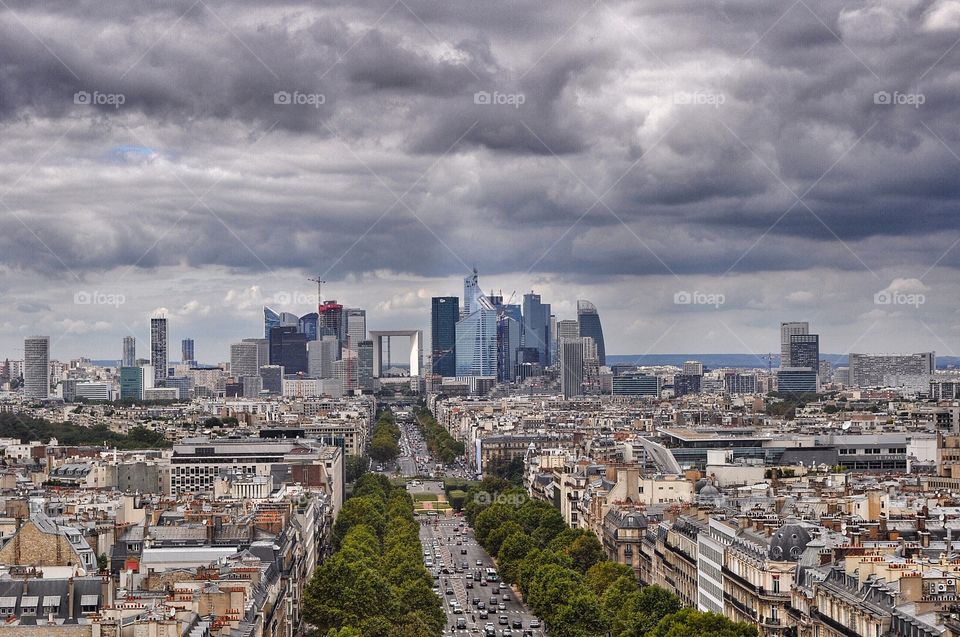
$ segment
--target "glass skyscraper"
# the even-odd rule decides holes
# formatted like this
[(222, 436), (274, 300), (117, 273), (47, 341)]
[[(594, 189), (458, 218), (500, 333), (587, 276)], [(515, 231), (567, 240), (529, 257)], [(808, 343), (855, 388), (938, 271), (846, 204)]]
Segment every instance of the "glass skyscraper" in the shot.
[(282, 325), (274, 328), (271, 332), (269, 347), (270, 365), (282, 366), (287, 374), (307, 373), (308, 369), (307, 360), (307, 340), (305, 335), (297, 331), (297, 327)]
[(549, 345), (550, 341), (549, 324), (551, 311), (549, 304), (542, 304), (540, 295), (531, 292), (523, 296), (523, 333), (522, 338), (524, 347), (537, 349), (538, 351), (541, 365), (545, 366), (550, 364), (551, 347)]
[(121, 363), (121, 366), (126, 367), (131, 367), (135, 365), (136, 359), (136, 344), (135, 337), (131, 336), (127, 336), (123, 338), (123, 351)]
[(181, 360), (182, 363), (190, 363), (195, 362), (195, 345), (193, 339), (182, 339), (181, 346), (182, 351)]
[(456, 357), (457, 331), (457, 324), (460, 315), (459, 300), (456, 296), (432, 297), (431, 328), (431, 334), (432, 370), (433, 374), (445, 377), (452, 377), (456, 375), (457, 364)]
[(306, 314), (299, 318), (298, 323), (298, 330), (306, 336), (307, 341), (313, 341), (318, 340), (318, 328), (319, 314), (314, 312)]
[(168, 371), (168, 338), (167, 319), (162, 317), (151, 318), (151, 365), (153, 366), (154, 378), (153, 387), (163, 387)]
[(593, 339), (596, 346), (599, 365), (606, 366), (605, 353), (605, 347), (603, 333), (599, 315), (595, 306), (587, 300), (578, 300), (577, 305), (579, 329), (579, 335), (582, 337), (589, 337)]
[(456, 324), (456, 343), (455, 348), (456, 376), (497, 376), (497, 310), (480, 308), (475, 311)]

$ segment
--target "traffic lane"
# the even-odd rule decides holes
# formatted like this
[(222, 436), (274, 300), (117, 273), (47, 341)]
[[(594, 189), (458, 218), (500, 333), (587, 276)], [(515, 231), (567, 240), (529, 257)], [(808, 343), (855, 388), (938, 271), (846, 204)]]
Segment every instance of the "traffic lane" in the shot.
[[(513, 627), (515, 620), (520, 620), (523, 630), (530, 629), (530, 623), (535, 617), (522, 602), (517, 594), (510, 587), (499, 589), (499, 581), (483, 586), (478, 581), (473, 581), (473, 588), (466, 590), (466, 577), (472, 577), (473, 572), (478, 568), (483, 570), (494, 565), (492, 560), (483, 548), (478, 545), (470, 532), (466, 533), (466, 539), (461, 539), (461, 546), (456, 546), (456, 538), (460, 537), (453, 531), (459, 520), (453, 521), (440, 520), (436, 535), (441, 541), (443, 546), (448, 546), (451, 551), (444, 551), (445, 561), (449, 566), (448, 555), (452, 552), (458, 563), (466, 560), (469, 566), (467, 574), (455, 574), (463, 584), (467, 597), (467, 607), (458, 594), (458, 600), (471, 616), (467, 618), (468, 627), (475, 625), (482, 630), (484, 623), (491, 622), (500, 630), (506, 628), (516, 631), (521, 629)], [(488, 608), (489, 617), (485, 620), (480, 619), (477, 607), (473, 605), (473, 598), (481, 600)], [(497, 604), (503, 603), (506, 610), (493, 609), (489, 608), (490, 597), (497, 597)], [(500, 616), (506, 617), (508, 623), (504, 625), (499, 623)], [(532, 629), (538, 637), (542, 634), (542, 629)], [(460, 548), (466, 548), (468, 554), (460, 555)], [(450, 545), (446, 544), (446, 539), (452, 539)], [(476, 566), (477, 559), (481, 562), (481, 567)], [(515, 633), (516, 637), (523, 635)], [(505, 594), (507, 599), (502, 599)]]

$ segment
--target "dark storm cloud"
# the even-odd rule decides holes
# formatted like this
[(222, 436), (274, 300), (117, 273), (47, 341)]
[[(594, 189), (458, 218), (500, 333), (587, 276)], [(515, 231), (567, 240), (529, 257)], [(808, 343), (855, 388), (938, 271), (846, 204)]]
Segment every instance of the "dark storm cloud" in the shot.
[[(948, 247), (960, 224), (957, 209), (960, 168), (955, 69), (960, 49), (949, 49), (960, 33), (942, 7), (948, 1), (794, 4), (747, 2), (493, 2), (377, 1), (195, 4), (188, 0), (166, 3), (12, 2), (0, 14), (0, 121), (5, 130), (3, 200), (18, 217), (0, 238), (4, 265), (56, 275), (66, 270), (79, 277), (117, 267), (224, 266), (242, 272), (297, 268), (345, 273), (380, 269), (438, 277), (474, 264), (490, 270), (590, 275), (737, 272), (924, 265), (924, 255)], [(77, 105), (75, 92), (123, 95), (123, 105)], [(924, 95), (922, 106), (877, 103), (877, 93)], [(276, 104), (277, 92), (313, 96), (316, 103)], [(960, 265), (960, 254), (950, 251), (939, 265)]]

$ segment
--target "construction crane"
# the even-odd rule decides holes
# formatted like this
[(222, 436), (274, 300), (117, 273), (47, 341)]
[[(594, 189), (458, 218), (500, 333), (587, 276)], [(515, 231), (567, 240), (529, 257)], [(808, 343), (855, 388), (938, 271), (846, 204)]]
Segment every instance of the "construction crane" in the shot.
[(317, 289), (318, 309), (323, 304), (322, 291), (322, 285), (327, 282), (321, 279), (318, 274), (317, 278), (309, 278), (306, 280), (317, 283)]

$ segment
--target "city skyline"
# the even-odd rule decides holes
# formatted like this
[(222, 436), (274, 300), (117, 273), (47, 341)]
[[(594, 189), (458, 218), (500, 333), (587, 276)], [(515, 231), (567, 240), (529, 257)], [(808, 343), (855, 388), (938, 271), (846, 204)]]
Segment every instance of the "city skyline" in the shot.
[[(654, 3), (507, 5), (489, 12), (422, 2), (271, 5), (249, 20), (245, 7), (180, 4), (92, 11), (86, 6), (11, 5), (0, 10), (0, 54), (14, 61), (0, 110), (7, 143), (0, 151), (3, 233), (0, 244), (4, 312), (0, 322), (0, 353), (16, 357), (28, 335), (47, 332), (67, 355), (99, 351), (126, 333), (148, 343), (142, 320), (162, 307), (206, 359), (246, 334), (258, 306), (310, 290), (304, 279), (319, 275), (336, 299), (371, 310), (370, 328), (425, 327), (429, 298), (453, 293), (474, 266), (507, 293), (535, 290), (555, 304), (586, 297), (603, 310), (609, 353), (768, 351), (778, 322), (798, 315), (819, 325), (825, 351), (955, 351), (960, 324), (953, 300), (960, 297), (957, 198), (960, 150), (953, 95), (959, 24), (948, 0), (922, 5), (848, 7), (844, 4), (662, 7)], [(78, 46), (95, 35), (96, 53)], [(573, 316), (576, 308), (556, 306), (558, 315)]]

